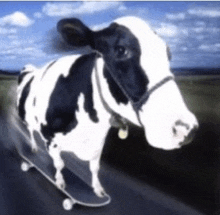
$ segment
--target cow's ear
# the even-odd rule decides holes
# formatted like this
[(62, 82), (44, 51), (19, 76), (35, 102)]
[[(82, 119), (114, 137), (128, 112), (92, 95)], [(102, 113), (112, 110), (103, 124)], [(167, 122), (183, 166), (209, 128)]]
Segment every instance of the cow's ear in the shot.
[(58, 22), (57, 27), (58, 32), (62, 35), (63, 38), (67, 43), (72, 45), (76, 47), (80, 47), (90, 45), (93, 49), (94, 45), (93, 32), (79, 20), (74, 18), (70, 18), (72, 19), (63, 19)]

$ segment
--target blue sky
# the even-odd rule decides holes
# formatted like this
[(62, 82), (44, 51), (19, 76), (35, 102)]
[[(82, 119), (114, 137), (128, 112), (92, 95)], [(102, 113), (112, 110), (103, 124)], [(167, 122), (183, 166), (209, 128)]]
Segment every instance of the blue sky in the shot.
[(0, 69), (20, 69), (26, 64), (31, 63), (37, 66), (41, 66), (48, 61), (69, 53), (59, 52), (51, 48), (54, 40), (57, 35), (55, 28), (58, 21), (65, 17), (75, 17), (79, 18), (92, 28), (97, 29), (106, 25), (116, 18), (127, 15), (136, 15), (146, 20), (158, 34), (166, 40), (172, 52), (172, 58), (171, 67), (220, 67), (220, 2), (216, 1), (212, 2), (208, 1), (203, 2), (183, 1), (174, 2), (172, 1), (163, 1), (159, 2), (155, 1), (122, 1), (96, 2), (92, 1), (70, 2), (48, 2), (40, 1), (34, 2), (30, 1), (18, 2), (17, 1), (5, 2), (0, 2)]

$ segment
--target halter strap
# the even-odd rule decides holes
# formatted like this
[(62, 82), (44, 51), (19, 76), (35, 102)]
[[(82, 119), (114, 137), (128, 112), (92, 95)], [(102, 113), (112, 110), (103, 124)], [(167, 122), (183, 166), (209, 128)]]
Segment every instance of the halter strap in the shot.
[(156, 90), (165, 84), (169, 81), (174, 79), (173, 76), (168, 76), (166, 77), (156, 84), (149, 90), (145, 92), (145, 93), (141, 98), (139, 101), (135, 102), (132, 103), (134, 104), (132, 104), (134, 109), (136, 112), (140, 111), (142, 106), (146, 103), (150, 95)]
[(98, 92), (102, 103), (106, 111), (111, 115), (110, 122), (111, 126), (118, 128), (122, 128), (124, 131), (127, 128), (128, 120), (123, 117), (114, 111), (108, 104), (105, 100), (103, 95), (102, 93), (100, 81), (98, 73), (97, 65), (97, 61), (95, 61), (95, 75), (97, 83)]
[[(97, 61), (98, 55), (95, 61), (95, 75), (97, 83), (98, 91), (100, 97), (103, 105), (107, 112), (111, 114), (110, 124), (114, 127), (125, 129), (128, 125), (128, 120), (121, 116), (112, 109), (105, 100), (102, 93), (101, 86), (98, 73), (97, 65)], [(140, 111), (142, 106), (146, 103), (150, 95), (156, 90), (165, 84), (169, 81), (173, 80), (175, 78), (172, 76), (167, 76), (159, 82), (153, 86), (150, 90), (146, 91), (139, 101), (135, 102), (133, 102), (133, 101), (130, 97), (125, 91), (120, 83), (113, 77), (117, 84), (128, 99), (131, 103), (133, 108), (136, 113), (138, 120), (141, 126), (143, 127), (143, 125), (140, 119), (139, 112)]]

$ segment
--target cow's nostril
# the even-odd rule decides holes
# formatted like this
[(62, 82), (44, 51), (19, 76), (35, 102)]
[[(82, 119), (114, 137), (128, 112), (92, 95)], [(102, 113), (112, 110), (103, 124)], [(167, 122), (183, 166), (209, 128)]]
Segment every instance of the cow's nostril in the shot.
[(182, 122), (181, 120), (177, 120), (175, 124), (177, 126), (184, 126), (188, 131), (190, 127), (187, 123)]
[(191, 143), (194, 138), (198, 129), (198, 126), (194, 126), (194, 128), (189, 132), (188, 136), (185, 137), (184, 141), (179, 143), (180, 146), (186, 145), (190, 143), (190, 141)]
[(177, 136), (177, 130), (174, 126), (172, 129), (174, 137), (175, 136)]

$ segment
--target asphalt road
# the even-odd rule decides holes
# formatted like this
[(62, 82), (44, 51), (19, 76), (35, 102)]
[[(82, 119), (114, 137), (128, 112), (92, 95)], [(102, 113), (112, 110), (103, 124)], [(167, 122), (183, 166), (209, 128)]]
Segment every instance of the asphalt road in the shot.
[(0, 144), (0, 163), (1, 167), (0, 182), (0, 207), (1, 215), (14, 215), (27, 214), (36, 215), (41, 214), (54, 215), (75, 214), (80, 215), (80, 214), (125, 215), (149, 215), (158, 215), (195, 214), (205, 214), (194, 209), (190, 206), (178, 200), (173, 196), (167, 194), (152, 186), (113, 167), (106, 164), (102, 160), (102, 165), (100, 173), (101, 180), (108, 194), (111, 196), (112, 200), (109, 205), (99, 208), (92, 208), (75, 205), (73, 210), (68, 212), (63, 210), (62, 205), (62, 200), (66, 197), (44, 178), (40, 173), (33, 169), (28, 172), (22, 172), (20, 168), (21, 160), (15, 149), (14, 145), (16, 141), (20, 141), (20, 134), (4, 120), (0, 119), (0, 133), (1, 137)]

